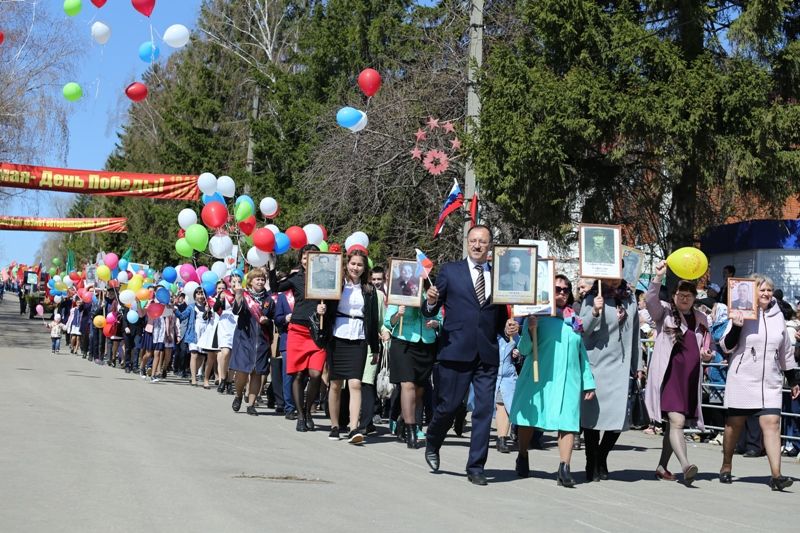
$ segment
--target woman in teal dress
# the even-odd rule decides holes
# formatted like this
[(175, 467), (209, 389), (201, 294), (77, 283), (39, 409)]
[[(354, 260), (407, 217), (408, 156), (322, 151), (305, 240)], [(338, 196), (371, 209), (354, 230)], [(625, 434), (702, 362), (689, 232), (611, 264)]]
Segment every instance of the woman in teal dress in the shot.
[[(528, 317), (522, 327), (523, 332), (518, 348), (525, 359), (516, 387), (512, 403), (511, 421), (518, 426), (519, 450), (516, 466), (517, 475), (526, 478), (529, 474), (528, 448), (535, 428), (545, 431), (558, 431), (558, 442), (560, 461), (557, 477), (558, 486), (572, 487), (575, 483), (570, 473), (570, 463), (575, 435), (580, 429), (580, 406), (583, 399), (592, 400), (595, 386), (586, 350), (582, 342), (580, 321), (569, 306), (572, 288), (568, 278), (557, 274), (555, 282), (556, 317)], [(532, 338), (537, 335), (539, 376), (538, 382), (533, 381), (533, 351)]]

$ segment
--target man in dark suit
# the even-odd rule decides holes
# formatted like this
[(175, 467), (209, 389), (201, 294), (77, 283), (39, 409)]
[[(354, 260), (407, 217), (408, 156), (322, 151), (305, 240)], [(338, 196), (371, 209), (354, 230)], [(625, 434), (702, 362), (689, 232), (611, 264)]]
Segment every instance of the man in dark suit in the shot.
[(487, 485), (484, 467), (487, 457), (495, 388), (499, 361), (497, 335), (514, 336), (520, 327), (514, 320), (507, 317), (506, 306), (495, 306), (491, 301), (491, 275), (487, 259), (491, 244), (491, 232), (487, 226), (477, 225), (468, 233), (468, 259), (443, 265), (433, 286), (428, 290), (426, 303), (421, 310), (424, 316), (433, 318), (444, 305), (445, 318), (439, 340), (437, 401), (435, 411), (427, 430), (425, 458), (434, 473), (440, 467), (439, 450), (471, 383), (474, 389), (474, 407), (472, 415), (472, 428), (469, 457), (466, 468), (469, 481), (477, 485)]

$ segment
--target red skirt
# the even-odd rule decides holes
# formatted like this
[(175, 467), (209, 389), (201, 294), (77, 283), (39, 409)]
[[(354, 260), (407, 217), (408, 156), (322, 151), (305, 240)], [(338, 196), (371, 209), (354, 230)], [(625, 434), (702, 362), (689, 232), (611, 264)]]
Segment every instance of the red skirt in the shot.
[(309, 329), (305, 326), (294, 324), (290, 324), (288, 330), (286, 359), (285, 361), (287, 374), (295, 374), (310, 369), (322, 372), (326, 359), (326, 351), (318, 347), (311, 337)]

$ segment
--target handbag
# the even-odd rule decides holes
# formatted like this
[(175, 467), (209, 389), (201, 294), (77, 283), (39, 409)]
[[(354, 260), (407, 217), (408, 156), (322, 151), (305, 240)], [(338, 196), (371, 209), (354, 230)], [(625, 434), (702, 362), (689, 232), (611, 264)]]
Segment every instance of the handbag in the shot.
[(633, 381), (629, 397), (630, 413), (630, 426), (634, 428), (639, 428), (648, 427), (650, 423), (650, 418), (647, 409), (640, 379), (631, 378)]
[(329, 333), (325, 329), (320, 327), (320, 316), (315, 313), (309, 319), (309, 329), (310, 335), (315, 344), (320, 348), (324, 348), (327, 344), (329, 340)]
[(379, 399), (385, 399), (390, 397), (394, 388), (394, 384), (391, 383), (390, 379), (389, 366), (388, 362), (389, 354), (387, 343), (383, 343), (383, 352), (384, 356), (380, 358), (379, 369), (376, 379), (376, 391)]

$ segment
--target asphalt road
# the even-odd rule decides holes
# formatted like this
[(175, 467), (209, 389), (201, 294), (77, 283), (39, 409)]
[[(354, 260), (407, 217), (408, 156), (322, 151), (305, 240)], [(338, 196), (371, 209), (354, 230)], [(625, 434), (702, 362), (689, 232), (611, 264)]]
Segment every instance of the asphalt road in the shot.
[[(421, 451), (410, 451), (387, 436), (385, 425), (363, 448), (327, 440), (327, 421), (317, 418), (321, 431), (298, 435), (292, 423), (263, 409), (259, 418), (231, 412), (229, 398), (172, 379), (152, 385), (114, 368), (99, 366), (67, 353), (50, 355), (48, 331), (41, 322), (19, 318), (15, 295), (0, 304), (0, 375), (4, 376), (0, 406), (0, 532), (37, 531), (195, 531), (236, 532), (432, 531), (797, 531), (800, 482), (785, 493), (772, 493), (766, 485), (769, 473), (766, 458), (734, 460), (735, 484), (719, 485), (720, 447), (690, 444), (689, 456), (701, 469), (694, 488), (654, 479), (653, 472), (659, 456), (660, 438), (632, 431), (624, 434), (609, 461), (613, 480), (567, 488), (556, 487), (557, 449), (531, 452), (533, 477), (521, 480), (514, 475), (514, 456), (491, 451), (486, 470), (491, 482), (487, 487), (471, 486), (464, 475), (468, 439), (450, 438), (442, 450), (442, 472), (430, 474)], [(578, 451), (573, 461), (575, 477), (582, 480), (583, 453)], [(800, 464), (784, 462), (784, 473), (800, 479)]]

